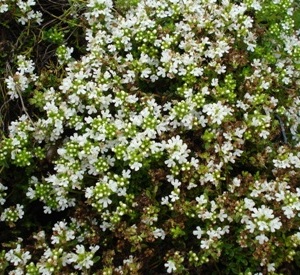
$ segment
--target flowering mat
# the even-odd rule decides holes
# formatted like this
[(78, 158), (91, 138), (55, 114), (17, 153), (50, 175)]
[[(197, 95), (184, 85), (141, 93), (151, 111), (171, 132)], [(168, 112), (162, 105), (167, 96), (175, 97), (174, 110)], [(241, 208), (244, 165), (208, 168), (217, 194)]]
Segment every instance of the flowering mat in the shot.
[(115, 0), (39, 0), (0, 0), (0, 70), (1, 74), (0, 91), (0, 274), (189, 274), (299, 274), (300, 260), (300, 10), (299, 1), (287, 0), (198, 0)]

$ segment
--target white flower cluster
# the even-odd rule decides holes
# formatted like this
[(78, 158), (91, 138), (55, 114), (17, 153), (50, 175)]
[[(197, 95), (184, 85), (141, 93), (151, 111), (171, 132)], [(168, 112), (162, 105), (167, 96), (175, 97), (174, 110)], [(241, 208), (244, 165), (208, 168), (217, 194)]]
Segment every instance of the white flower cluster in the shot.
[(5, 200), (7, 193), (4, 191), (8, 189), (9, 188), (5, 186), (0, 182), (0, 205), (3, 205), (5, 203), (6, 199)]
[[(242, 223), (246, 223), (246, 229), (248, 229), (250, 233), (253, 233), (255, 229), (257, 229), (262, 232), (267, 231), (274, 232), (280, 228), (282, 224), (279, 219), (278, 217), (274, 218), (273, 210), (263, 205), (259, 208), (255, 208), (253, 204), (255, 203), (247, 198), (247, 209), (248, 209), (252, 212), (251, 214), (251, 218), (253, 218), (253, 221), (249, 219), (249, 216), (244, 216), (242, 220)], [(268, 241), (268, 238), (264, 236), (264, 240)], [(260, 235), (255, 238), (257, 238), (263, 235)]]
[(11, 1), (5, 0), (0, 0), (0, 14), (5, 13), (9, 11), (14, 11), (15, 13), (15, 9), (17, 9), (18, 19), (17, 21), (23, 25), (24, 25), (30, 22), (30, 21), (35, 22), (38, 24), (41, 24), (43, 20), (42, 17), (42, 12), (33, 10), (33, 8), (36, 4), (36, 0), (15, 0)]
[[(300, 100), (296, 81), (300, 75), (296, 52), (300, 42), (299, 34), (285, 32), (273, 40), (261, 34), (268, 31), (259, 29), (254, 23), (255, 15), (259, 17), (270, 8), (264, 1), (214, 1), (172, 0), (164, 2), (151, 0), (141, 1), (123, 16), (114, 12), (112, 0), (89, 0), (85, 16), (88, 26), (86, 31), (87, 53), (78, 60), (70, 59), (71, 50), (63, 45), (58, 52), (61, 62), (66, 64), (65, 73), (58, 86), (43, 88), (43, 114), (33, 121), (25, 115), (11, 124), (9, 138), (5, 139), (1, 154), (18, 166), (24, 167), (39, 160), (50, 163), (52, 171), (33, 173), (27, 187), (27, 199), (41, 201), (44, 205), (44, 212), (62, 211), (78, 207), (77, 200), (85, 197), (84, 208), (92, 209), (99, 235), (104, 238), (110, 233), (133, 244), (132, 251), (142, 250), (141, 242), (145, 240), (159, 243), (189, 235), (196, 239), (190, 246), (190, 263), (198, 266), (220, 256), (233, 235), (243, 248), (273, 243), (281, 229), (289, 234), (284, 221), (300, 218), (300, 189), (295, 186), (299, 178), (300, 156), (298, 152), (300, 143), (299, 128)], [(80, 239), (72, 252), (63, 250), (64, 244), (75, 242), (80, 226), (73, 228), (63, 220), (55, 224), (51, 241), (54, 248), (47, 247), (37, 266), (41, 274), (58, 274), (62, 268), (72, 264), (78, 271), (92, 268), (94, 254), (100, 251), (98, 245), (90, 246), (88, 252)], [(32, 62), (19, 55), (17, 73), (5, 80), (11, 98), (17, 98), (37, 79)], [(165, 267), (168, 273), (183, 271), (182, 255), (171, 250), (167, 252)], [(15, 208), (6, 209), (2, 212), (1, 221), (15, 221), (24, 215), (22, 205)], [(281, 144), (282, 131), (275, 114), (285, 118), (290, 144)], [(270, 260), (261, 261), (271, 273), (276, 255), (271, 254)], [(129, 256), (130, 262), (123, 265), (140, 266)], [(292, 0), (289, 7), (286, 16), (292, 11)], [(261, 42), (268, 38), (266, 49)], [(272, 5), (283, 5), (283, 0)], [(13, 263), (12, 257), (7, 256), (9, 261)]]
[(21, 267), (25, 267), (27, 262), (31, 259), (31, 256), (29, 252), (22, 249), (20, 244), (18, 244), (17, 247), (8, 251), (5, 256), (6, 260), (15, 266), (19, 266), (19, 270), (16, 270), (16, 274), (23, 274), (22, 269)]
[(85, 251), (85, 247), (82, 245), (76, 245), (76, 251), (70, 255), (68, 259), (68, 263), (72, 263), (74, 262), (77, 264), (73, 267), (75, 267), (75, 269), (80, 270), (89, 269), (94, 263), (92, 259), (93, 259), (95, 253), (99, 248), (99, 246), (90, 247), (91, 252), (87, 252)]
[(24, 212), (24, 206), (19, 204), (14, 205), (16, 206), (12, 206), (3, 210), (0, 217), (0, 221), (5, 221), (9, 223), (13, 223), (23, 218)]
[(62, 45), (57, 48), (56, 52), (58, 59), (59, 64), (65, 64), (69, 62), (70, 62), (71, 58), (71, 54), (73, 53), (74, 49), (71, 47), (67, 47), (64, 45)]
[(5, 79), (5, 81), (8, 91), (8, 95), (10, 95), (10, 98), (13, 99), (17, 98), (22, 97), (22, 93), (26, 91), (26, 90), (29, 86), (29, 84), (33, 83), (37, 80), (37, 76), (34, 72), (35, 66), (34, 68), (34, 64), (32, 60), (26, 60), (26, 56), (21, 55), (17, 57), (17, 62), (18, 68), (17, 72), (13, 75)]
[[(95, 253), (99, 250), (99, 246), (91, 245), (88, 251), (82, 244), (72, 245), (70, 247), (70, 235), (72, 240), (75, 238), (75, 233), (79, 243), (80, 241), (80, 236), (77, 236), (81, 229), (76, 223), (70, 224), (62, 221), (55, 224), (53, 228), (53, 236), (60, 235), (60, 242), (56, 242), (56, 238), (53, 238), (51, 243), (55, 247), (48, 247), (45, 237), (45, 232), (43, 231), (38, 232), (34, 237), (37, 243), (40, 243), (39, 248), (43, 248), (44, 252), (37, 263), (29, 262), (32, 258), (31, 253), (21, 246), (23, 240), (19, 239), (15, 247), (9, 250), (5, 255), (5, 260), (16, 268), (7, 274), (25, 274), (25, 269), (27, 274), (32, 274), (32, 272), (39, 274), (53, 274), (58, 271), (63, 267), (74, 264), (74, 268), (78, 270), (88, 270), (94, 265), (95, 257)], [(59, 246), (69, 244), (70, 248), (68, 252)], [(75, 230), (71, 230), (72, 225)]]

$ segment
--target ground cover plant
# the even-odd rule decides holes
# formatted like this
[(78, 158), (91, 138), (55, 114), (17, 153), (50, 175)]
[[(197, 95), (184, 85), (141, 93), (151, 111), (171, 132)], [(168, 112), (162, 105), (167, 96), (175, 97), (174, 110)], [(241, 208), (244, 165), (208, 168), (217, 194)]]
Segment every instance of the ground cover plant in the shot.
[(0, 274), (248, 274), (295, 274), (300, 267), (300, 69), (300, 21), (299, 2), (290, 0), (264, 0), (224, 1), (208, 0), (125, 1), (97, 0), (44, 1), (0, 0), (1, 27), (0, 60), (1, 77), (0, 204)]

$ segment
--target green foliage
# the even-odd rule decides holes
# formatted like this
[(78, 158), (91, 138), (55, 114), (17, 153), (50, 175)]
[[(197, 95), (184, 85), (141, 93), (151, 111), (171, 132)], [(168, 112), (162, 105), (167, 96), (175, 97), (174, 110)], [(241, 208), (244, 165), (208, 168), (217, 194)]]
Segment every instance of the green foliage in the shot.
[(300, 9), (298, 8), (293, 15), (294, 22), (295, 26), (296, 29), (300, 29)]
[(112, 1), (114, 2), (115, 9), (122, 14), (125, 14), (129, 9), (133, 9), (137, 6), (140, 1), (141, 0), (116, 0)]

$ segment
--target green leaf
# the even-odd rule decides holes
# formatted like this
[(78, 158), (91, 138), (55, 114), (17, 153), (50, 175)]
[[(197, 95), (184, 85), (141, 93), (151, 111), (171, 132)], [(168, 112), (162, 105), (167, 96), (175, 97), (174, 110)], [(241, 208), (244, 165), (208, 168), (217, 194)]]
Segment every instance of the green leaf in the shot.
[(296, 30), (297, 29), (300, 29), (300, 9), (299, 9), (295, 11), (293, 17), (295, 25)]

